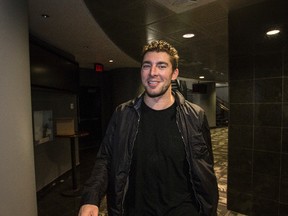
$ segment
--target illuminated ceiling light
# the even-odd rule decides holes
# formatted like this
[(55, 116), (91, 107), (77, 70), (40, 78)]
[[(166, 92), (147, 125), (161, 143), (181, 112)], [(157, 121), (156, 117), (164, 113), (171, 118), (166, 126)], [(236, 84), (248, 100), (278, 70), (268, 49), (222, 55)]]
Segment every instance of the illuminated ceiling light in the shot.
[(192, 33), (189, 33), (185, 34), (181, 37), (186, 38), (191, 38), (195, 36), (196, 35)]
[(204, 79), (206, 77), (203, 76), (199, 76), (199, 79)]
[(48, 14), (42, 14), (42, 16), (41, 14), (42, 18), (47, 19), (50, 17)]
[(114, 62), (111, 58), (109, 61), (109, 63), (113, 63)]
[(199, 1), (197, 0), (172, 0), (174, 1), (170, 1), (171, 5), (176, 6), (187, 4), (196, 3)]
[(280, 30), (278, 29), (274, 29), (272, 30), (271, 30), (267, 32), (266, 31), (266, 35), (271, 36), (271, 35), (275, 35), (280, 33)]

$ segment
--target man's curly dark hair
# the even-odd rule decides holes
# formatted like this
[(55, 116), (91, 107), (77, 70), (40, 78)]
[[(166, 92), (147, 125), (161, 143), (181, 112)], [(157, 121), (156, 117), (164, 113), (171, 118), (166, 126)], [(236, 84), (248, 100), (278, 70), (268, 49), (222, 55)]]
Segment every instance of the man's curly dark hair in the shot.
[(179, 58), (178, 51), (171, 45), (167, 42), (162, 40), (155, 40), (148, 44), (143, 47), (142, 58), (148, 52), (154, 51), (159, 52), (166, 52), (170, 57), (170, 62), (171, 60), (173, 70), (174, 70), (178, 68), (178, 64)]

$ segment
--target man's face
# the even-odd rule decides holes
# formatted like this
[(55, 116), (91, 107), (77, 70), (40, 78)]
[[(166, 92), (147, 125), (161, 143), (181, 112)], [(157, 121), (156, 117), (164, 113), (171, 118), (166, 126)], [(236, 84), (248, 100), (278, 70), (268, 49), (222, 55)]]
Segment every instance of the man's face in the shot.
[(169, 55), (165, 52), (158, 52), (154, 51), (152, 52), (147, 52), (144, 56), (141, 69), (141, 75), (142, 83), (144, 86), (147, 96), (155, 98), (166, 94), (170, 94), (171, 84), (171, 80), (175, 80), (178, 75), (178, 69), (173, 71), (172, 66)]

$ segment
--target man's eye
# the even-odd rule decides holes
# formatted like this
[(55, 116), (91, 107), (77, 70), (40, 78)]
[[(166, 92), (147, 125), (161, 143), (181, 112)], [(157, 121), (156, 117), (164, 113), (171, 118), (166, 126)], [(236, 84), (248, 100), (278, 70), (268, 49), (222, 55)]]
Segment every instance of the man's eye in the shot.
[(157, 66), (159, 67), (157, 68), (161, 69), (165, 69), (167, 66), (165, 64), (161, 64)]
[(143, 64), (142, 67), (142, 69), (148, 69), (152, 66), (148, 64), (147, 64)]

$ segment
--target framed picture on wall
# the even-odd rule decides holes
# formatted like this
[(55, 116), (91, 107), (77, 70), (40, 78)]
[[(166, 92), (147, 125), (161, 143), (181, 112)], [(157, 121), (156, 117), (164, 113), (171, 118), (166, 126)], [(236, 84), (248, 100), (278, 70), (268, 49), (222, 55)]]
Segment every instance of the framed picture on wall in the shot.
[(52, 110), (42, 110), (40, 111), (34, 111), (33, 114), (34, 134), (34, 141), (35, 145), (37, 145), (51, 141), (53, 141), (53, 125)]

